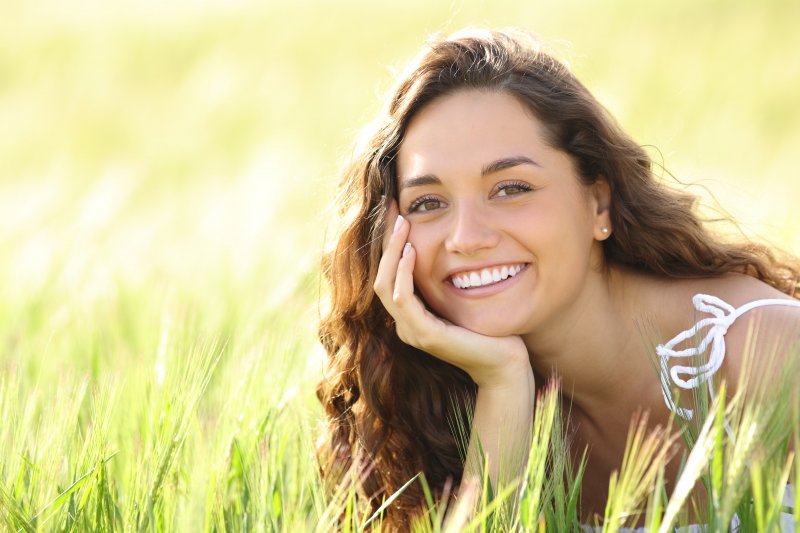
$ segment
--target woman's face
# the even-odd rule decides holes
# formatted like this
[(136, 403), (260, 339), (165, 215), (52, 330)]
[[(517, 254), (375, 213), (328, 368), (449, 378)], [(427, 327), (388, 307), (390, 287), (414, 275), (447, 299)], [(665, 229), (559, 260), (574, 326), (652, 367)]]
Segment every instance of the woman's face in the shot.
[(409, 239), (417, 254), (414, 270), (415, 287), (431, 309), (446, 320), (480, 333), (497, 336), (532, 333), (569, 309), (602, 262), (602, 250), (597, 240), (604, 237), (600, 227), (608, 225), (605, 181), (590, 187), (581, 184), (568, 154), (545, 145), (542, 125), (520, 101), (506, 92), (463, 90), (438, 98), (421, 109), (411, 120), (397, 158), (399, 211), (411, 224)]

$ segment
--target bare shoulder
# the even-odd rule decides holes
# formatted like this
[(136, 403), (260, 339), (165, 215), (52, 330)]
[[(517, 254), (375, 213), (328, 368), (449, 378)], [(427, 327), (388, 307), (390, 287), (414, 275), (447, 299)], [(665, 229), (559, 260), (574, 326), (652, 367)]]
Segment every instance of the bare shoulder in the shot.
[(790, 301), (797, 301), (796, 299), (753, 277), (741, 274), (728, 274), (720, 277), (695, 280), (695, 286), (699, 288), (706, 287), (705, 293), (716, 296), (736, 307), (743, 305), (755, 300), (766, 299), (782, 299)]
[[(753, 370), (762, 375), (781, 366), (787, 357), (800, 357), (800, 300), (795, 299), (760, 281), (749, 276), (732, 274), (709, 280), (705, 280), (706, 290), (699, 291), (719, 298), (742, 312), (729, 327), (725, 336), (726, 353), (725, 362), (721, 368), (722, 374), (731, 385), (737, 382), (745, 361), (745, 355), (752, 357)], [(750, 309), (750, 305), (761, 300), (770, 300), (769, 304)]]
[(777, 325), (789, 325), (793, 320), (796, 325), (800, 325), (800, 301), (753, 277), (739, 274), (730, 274), (721, 277), (706, 280), (698, 289), (704, 286), (708, 289), (700, 292), (717, 297), (737, 309), (757, 301), (767, 300), (770, 302), (743, 313), (731, 326), (730, 331), (739, 330), (740, 320), (746, 323), (757, 317), (765, 328), (770, 328), (774, 320), (781, 323)]
[[(694, 307), (693, 298), (697, 295), (702, 294), (715, 297), (736, 308), (758, 300), (784, 300), (788, 302), (799, 301), (753, 277), (739, 274), (730, 274), (722, 276), (709, 278), (675, 279), (661, 282), (652, 293), (653, 305), (661, 311), (662, 331), (667, 338), (687, 329), (708, 316)], [(787, 306), (761, 307), (758, 312), (753, 311), (750, 316), (767, 316), (778, 321), (795, 319), (800, 321), (800, 310)], [(738, 330), (742, 329), (738, 320), (734, 329)]]

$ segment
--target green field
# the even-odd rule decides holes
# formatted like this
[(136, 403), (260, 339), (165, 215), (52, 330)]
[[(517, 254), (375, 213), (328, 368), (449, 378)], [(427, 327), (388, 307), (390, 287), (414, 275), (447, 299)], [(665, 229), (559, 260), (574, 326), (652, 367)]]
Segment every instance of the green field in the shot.
[[(396, 71), (415, 54), (427, 36), (468, 26), (517, 26), (540, 33), (635, 138), (684, 185), (703, 197), (712, 216), (723, 206), (748, 234), (799, 254), (800, 142), (800, 3), (789, 1), (618, 1), (332, 2), (180, 1), (170, 2), (8, 1), (0, 23), (0, 530), (277, 531), (329, 530), (347, 508), (348, 495), (332, 498), (321, 490), (313, 450), (322, 412), (313, 392), (325, 358), (315, 340), (320, 284), (317, 265), (325, 243), (339, 170), (358, 132), (376, 113)], [(348, 524), (362, 525), (366, 517), (355, 515)], [(539, 512), (524, 527), (539, 527)], [(779, 479), (768, 464), (766, 479)]]

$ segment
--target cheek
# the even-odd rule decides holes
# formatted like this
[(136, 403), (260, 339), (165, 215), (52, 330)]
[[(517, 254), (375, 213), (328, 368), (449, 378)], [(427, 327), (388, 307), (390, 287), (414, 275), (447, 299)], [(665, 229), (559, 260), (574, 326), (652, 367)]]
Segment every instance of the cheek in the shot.
[(415, 289), (422, 295), (427, 298), (431, 297), (433, 293), (432, 289), (435, 281), (432, 271), (432, 265), (430, 264), (430, 260), (425, 258), (423, 252), (414, 246), (417, 253), (417, 257), (414, 268), (413, 277)]
[(537, 233), (556, 244), (556, 248), (568, 248), (572, 246), (582, 246), (593, 239), (593, 227), (588, 204), (579, 191), (572, 194), (565, 193), (534, 214), (535, 219), (528, 221), (529, 226), (537, 229)]
[(432, 310), (437, 314), (441, 314), (442, 310), (443, 290), (442, 281), (439, 279), (440, 275), (436, 269), (436, 258), (437, 256), (435, 248), (431, 246), (430, 242), (420, 238), (419, 233), (415, 238), (409, 235), (409, 241), (414, 247), (416, 254), (416, 258), (413, 273), (414, 288), (417, 295), (421, 298), (428, 308)]
[(433, 238), (430, 231), (425, 231), (421, 228), (412, 226), (407, 239), (409, 243), (413, 246), (416, 253), (413, 275), (415, 284), (417, 286), (430, 284), (436, 255), (436, 251)]

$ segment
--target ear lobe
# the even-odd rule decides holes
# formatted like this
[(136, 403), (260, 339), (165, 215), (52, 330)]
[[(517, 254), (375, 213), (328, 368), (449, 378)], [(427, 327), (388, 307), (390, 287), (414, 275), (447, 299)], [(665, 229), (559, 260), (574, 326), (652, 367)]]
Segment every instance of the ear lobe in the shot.
[(596, 181), (591, 187), (592, 194), (595, 202), (596, 210), (594, 214), (594, 238), (600, 241), (605, 240), (610, 237), (612, 231), (610, 214), (611, 204), (611, 189), (608, 180), (602, 175), (597, 177)]

